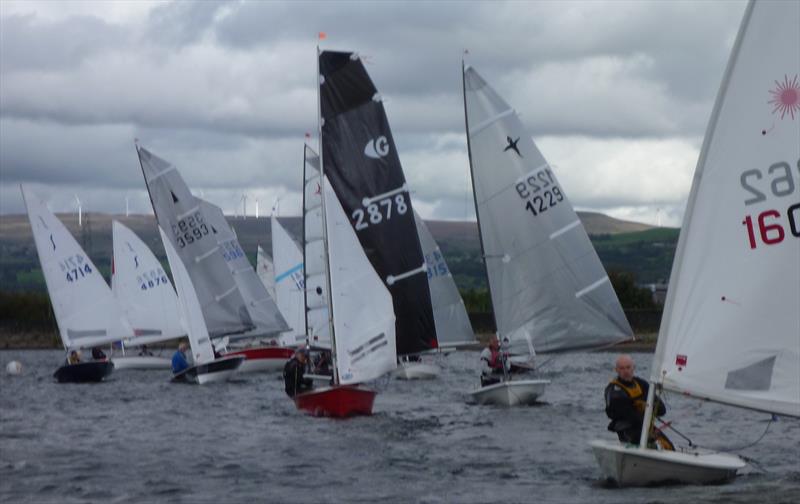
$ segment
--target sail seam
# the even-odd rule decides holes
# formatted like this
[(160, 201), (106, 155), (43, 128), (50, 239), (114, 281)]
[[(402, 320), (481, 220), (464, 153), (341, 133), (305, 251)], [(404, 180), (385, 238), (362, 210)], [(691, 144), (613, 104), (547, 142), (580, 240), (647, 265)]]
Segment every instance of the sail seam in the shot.
[(202, 255), (195, 257), (195, 262), (198, 263), (203, 260), (209, 257), (219, 250), (218, 246), (215, 247)]
[(514, 113), (514, 108), (509, 108), (502, 112), (483, 121), (475, 126), (469, 130), (470, 135), (474, 136), (483, 130), (487, 128), (497, 121)]
[(199, 208), (199, 206), (195, 206), (183, 214), (181, 214), (177, 215), (177, 219), (180, 221), (196, 212)]
[(380, 194), (370, 198), (364, 198), (362, 201), (362, 205), (365, 207), (375, 202), (407, 191), (407, 184), (403, 184), (403, 185), (395, 189), (382, 194)]
[(176, 170), (176, 166), (170, 166), (170, 167), (158, 173), (151, 178), (149, 180), (150, 185), (151, 184), (158, 179), (167, 174), (171, 172)]
[(386, 278), (386, 282), (388, 285), (392, 285), (398, 281), (409, 277), (419, 273), (426, 272), (427, 274), (427, 265), (423, 262), (422, 266), (413, 270), (397, 275), (390, 275)]
[(222, 294), (217, 296), (215, 296), (215, 300), (218, 302), (229, 295), (236, 291), (236, 285), (234, 285), (228, 290)]
[(301, 262), (283, 273), (276, 276), (275, 279), (276, 284), (280, 282), (291, 275), (293, 273), (302, 269), (303, 267), (303, 263)]

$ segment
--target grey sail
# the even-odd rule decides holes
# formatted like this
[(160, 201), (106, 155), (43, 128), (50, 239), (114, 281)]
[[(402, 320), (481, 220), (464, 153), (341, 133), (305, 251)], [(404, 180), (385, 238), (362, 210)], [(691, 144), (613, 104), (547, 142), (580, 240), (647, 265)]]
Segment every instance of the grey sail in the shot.
[(211, 233), (215, 236), (225, 262), (246, 304), (247, 310), (256, 328), (240, 335), (242, 337), (274, 335), (289, 329), (275, 302), (270, 296), (266, 288), (256, 273), (239, 243), (233, 230), (227, 221), (221, 208), (201, 198), (197, 198), (210, 229)]
[(474, 343), (475, 336), (462, 299), (456, 286), (449, 268), (439, 247), (423, 220), (415, 211), (414, 215), (423, 255), (427, 266), (427, 274), (438, 344), (439, 348)]
[(516, 113), (486, 82), (473, 68), (467, 66), (464, 70), (464, 99), (474, 194), (483, 250), (498, 332), (502, 338), (509, 338), (512, 352), (554, 352), (603, 346), (632, 338), (632, 331), (605, 271), (581, 223), (554, 172), (525, 131)]
[(219, 245), (212, 233), (199, 200), (193, 196), (176, 168), (168, 162), (137, 146), (141, 166), (157, 221), (183, 263), (191, 279), (198, 298), (209, 334), (213, 338), (250, 331), (254, 325), (241, 293), (227, 267)]

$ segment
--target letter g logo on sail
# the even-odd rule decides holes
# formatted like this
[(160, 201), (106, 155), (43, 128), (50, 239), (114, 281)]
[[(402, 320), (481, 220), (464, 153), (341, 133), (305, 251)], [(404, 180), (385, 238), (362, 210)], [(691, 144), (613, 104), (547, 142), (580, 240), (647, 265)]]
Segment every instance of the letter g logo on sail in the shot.
[(372, 139), (368, 141), (364, 149), (364, 154), (368, 157), (375, 159), (378, 159), (386, 156), (389, 151), (389, 144), (387, 139), (385, 136), (381, 136), (376, 139)]

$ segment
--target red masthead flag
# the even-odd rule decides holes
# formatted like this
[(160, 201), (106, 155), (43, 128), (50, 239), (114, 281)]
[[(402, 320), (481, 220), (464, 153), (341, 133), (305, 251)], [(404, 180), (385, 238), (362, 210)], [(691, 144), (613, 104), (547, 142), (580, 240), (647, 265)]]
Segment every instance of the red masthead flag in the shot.
[(321, 40), (325, 39), (327, 38), (327, 34), (324, 32), (318, 32), (318, 39)]

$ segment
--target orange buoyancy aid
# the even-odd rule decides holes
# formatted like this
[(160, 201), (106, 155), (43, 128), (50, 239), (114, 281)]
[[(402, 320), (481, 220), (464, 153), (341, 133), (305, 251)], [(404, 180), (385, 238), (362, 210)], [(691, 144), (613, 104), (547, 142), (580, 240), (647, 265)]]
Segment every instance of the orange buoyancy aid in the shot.
[(616, 378), (611, 381), (611, 384), (616, 385), (622, 389), (632, 401), (634, 407), (638, 413), (643, 415), (646, 409), (646, 399), (644, 391), (637, 380), (632, 380), (633, 384), (631, 385), (626, 385)]

